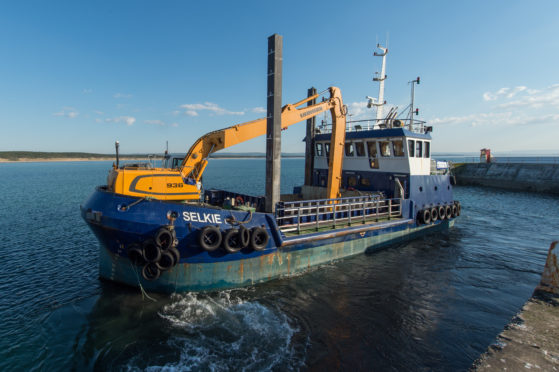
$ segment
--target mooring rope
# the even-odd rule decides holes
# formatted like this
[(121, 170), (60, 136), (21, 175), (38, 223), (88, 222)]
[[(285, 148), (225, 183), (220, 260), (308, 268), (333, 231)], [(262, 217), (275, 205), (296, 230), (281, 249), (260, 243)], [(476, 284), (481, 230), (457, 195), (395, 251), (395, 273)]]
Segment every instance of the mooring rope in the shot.
[(142, 197), (142, 198), (134, 202), (127, 206), (125, 205), (120, 208), (121, 211), (125, 211), (131, 208), (131, 207), (136, 205), (143, 201), (148, 199), (148, 197)]
[(226, 219), (228, 223), (232, 225), (235, 224), (240, 225), (245, 224), (251, 222), (253, 215), (252, 210), (249, 210), (249, 216), (248, 220), (242, 221), (237, 220), (234, 215), (232, 215)]
[(138, 284), (142, 294), (142, 299), (148, 298), (154, 302), (156, 302), (158, 301), (149, 296), (145, 290), (144, 289), (140, 281), (139, 276), (137, 270), (137, 268), (133, 265), (131, 261), (129, 262), (135, 273), (137, 278)]

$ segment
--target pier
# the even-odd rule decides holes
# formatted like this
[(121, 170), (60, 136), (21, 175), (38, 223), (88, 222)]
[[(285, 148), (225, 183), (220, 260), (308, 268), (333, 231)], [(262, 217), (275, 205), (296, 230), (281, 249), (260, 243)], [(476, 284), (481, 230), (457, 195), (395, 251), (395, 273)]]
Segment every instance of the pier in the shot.
[(532, 369), (546, 371), (555, 371), (559, 370), (559, 315), (559, 268), (557, 260), (559, 251), (558, 242), (553, 242), (550, 247), (541, 281), (531, 298), (526, 302), (521, 310), (497, 337), (496, 341), (472, 366), (473, 371), (515, 371), (527, 369)]
[(455, 166), (454, 172), (456, 179), (458, 185), (464, 185), (485, 186), (520, 191), (525, 191), (555, 194), (559, 194), (559, 164), (539, 164), (517, 163), (462, 163)]

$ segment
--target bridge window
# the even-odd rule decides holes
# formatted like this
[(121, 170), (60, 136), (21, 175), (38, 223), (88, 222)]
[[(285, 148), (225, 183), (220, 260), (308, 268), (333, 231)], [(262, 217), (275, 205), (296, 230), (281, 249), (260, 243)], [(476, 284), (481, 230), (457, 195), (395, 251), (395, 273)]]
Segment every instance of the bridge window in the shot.
[(330, 149), (330, 145), (329, 143), (325, 143), (324, 145), (325, 153), (326, 157), (329, 157)]
[(349, 187), (353, 187), (357, 185), (357, 177), (353, 175), (351, 176), (349, 176), (347, 180), (347, 183)]
[(376, 141), (368, 141), (367, 144), (368, 149), (369, 157), (374, 158), (378, 157), (377, 156), (377, 152)]
[(357, 156), (361, 156), (359, 157), (365, 156), (365, 150), (364, 143), (362, 142), (356, 142), (355, 145), (356, 152)]
[(399, 157), (403, 157), (404, 155), (404, 145), (402, 140), (394, 140), (393, 143), (394, 156)]
[(369, 178), (364, 177), (360, 179), (360, 184), (363, 186), (370, 186), (371, 184), (370, 180), (369, 179)]
[(348, 157), (353, 157), (355, 152), (354, 149), (353, 143), (349, 142), (350, 143), (345, 143), (345, 156)]
[(416, 157), (422, 157), (422, 141), (416, 141)]
[(415, 155), (415, 141), (413, 140), (408, 140), (408, 156), (410, 157), (414, 157)]
[(430, 156), (430, 142), (424, 142), (424, 156), (425, 158), (429, 158)]
[(323, 144), (321, 143), (317, 143), (316, 146), (316, 156), (323, 156)]
[(391, 142), (389, 141), (381, 141), (379, 142), (380, 148), (380, 152), (383, 157), (390, 157), (391, 155)]

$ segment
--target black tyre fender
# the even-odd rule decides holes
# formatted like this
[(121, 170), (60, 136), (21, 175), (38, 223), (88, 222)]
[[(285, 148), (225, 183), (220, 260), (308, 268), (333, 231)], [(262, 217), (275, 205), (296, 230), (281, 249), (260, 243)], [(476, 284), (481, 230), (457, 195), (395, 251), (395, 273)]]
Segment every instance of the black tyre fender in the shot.
[(256, 251), (260, 251), (264, 249), (268, 243), (269, 239), (269, 236), (265, 229), (260, 227), (254, 227), (251, 231), (251, 235), (250, 244), (252, 248)]
[(145, 264), (146, 262), (143, 256), (143, 252), (141, 247), (138, 243), (133, 243), (128, 247), (127, 251), (127, 255), (131, 262), (136, 265), (140, 266)]
[(421, 217), (424, 224), (429, 224), (431, 221), (431, 213), (429, 209), (425, 209), (419, 213), (422, 213)]
[(179, 250), (175, 247), (171, 247), (168, 251), (170, 253), (174, 256), (175, 260), (175, 265), (179, 263), (180, 258), (180, 254)]
[(457, 201), (455, 202), (457, 209), (457, 211), (456, 216), (460, 216), (461, 212), (461, 205), (459, 201)]
[(149, 281), (151, 281), (155, 280), (159, 278), (161, 274), (161, 270), (158, 267), (156, 263), (148, 263), (143, 267), (142, 272), (142, 274), (143, 278)]
[(441, 205), (441, 206), (438, 207), (438, 210), (439, 218), (442, 222), (442, 220), (446, 219), (446, 211), (445, 207)]
[(241, 225), (239, 229), (239, 233), (240, 235), (242, 248), (246, 248), (250, 244), (251, 236), (250, 230), (248, 229), (243, 225)]
[(174, 254), (169, 251), (170, 250), (166, 250), (161, 253), (161, 257), (159, 261), (156, 264), (158, 268), (162, 271), (164, 271), (168, 270), (174, 266), (175, 266), (176, 262)]
[(445, 212), (447, 220), (448, 219), (452, 218), (452, 209), (450, 205), (446, 205), (445, 208)]
[(158, 262), (161, 256), (161, 250), (157, 245), (153, 239), (149, 239), (143, 242), (143, 256), (147, 263), (153, 263)]
[(453, 218), (457, 216), (457, 208), (456, 204), (453, 204), (452, 207), (452, 216)]
[(418, 224), (423, 224), (422, 213), (424, 212), (420, 210), (417, 213), (416, 220)]
[(223, 238), (223, 245), (226, 251), (230, 253), (235, 253), (239, 251), (243, 248), (241, 239), (240, 230), (235, 228), (233, 228), (228, 230), (225, 234)]
[(437, 221), (438, 217), (438, 208), (434, 207), (435, 208), (431, 208), (430, 212), (431, 216), (431, 221), (433, 222)]
[(200, 231), (199, 238), (199, 243), (202, 248), (207, 251), (211, 252), (216, 250), (220, 245), (222, 241), (222, 237), (221, 232), (217, 227), (209, 225), (205, 227)]
[(172, 247), (176, 238), (176, 233), (174, 229), (172, 230), (166, 227), (161, 227), (156, 233), (154, 239), (156, 243), (162, 250), (166, 250)]

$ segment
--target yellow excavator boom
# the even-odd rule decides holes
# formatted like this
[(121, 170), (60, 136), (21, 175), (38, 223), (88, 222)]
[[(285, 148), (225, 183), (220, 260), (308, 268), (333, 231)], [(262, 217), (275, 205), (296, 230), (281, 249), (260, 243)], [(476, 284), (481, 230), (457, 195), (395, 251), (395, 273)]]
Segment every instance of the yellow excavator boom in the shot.
[[(267, 126), (267, 118), (263, 118), (207, 133), (198, 139), (189, 150), (178, 170), (164, 168), (142, 169), (135, 167), (123, 167), (111, 170), (108, 181), (109, 189), (119, 194), (148, 197), (164, 200), (200, 200), (200, 182), (210, 154), (218, 151), (266, 134)], [(340, 90), (335, 87), (329, 87), (330, 98), (316, 104), (299, 108), (302, 105), (319, 97), (320, 93), (293, 104), (285, 105), (282, 109), (280, 126), (284, 129), (294, 124), (313, 117), (330, 109), (332, 117), (332, 135), (330, 151), (328, 190), (327, 194), (329, 198), (334, 198), (339, 196), (346, 122), (345, 117), (345, 111)]]

